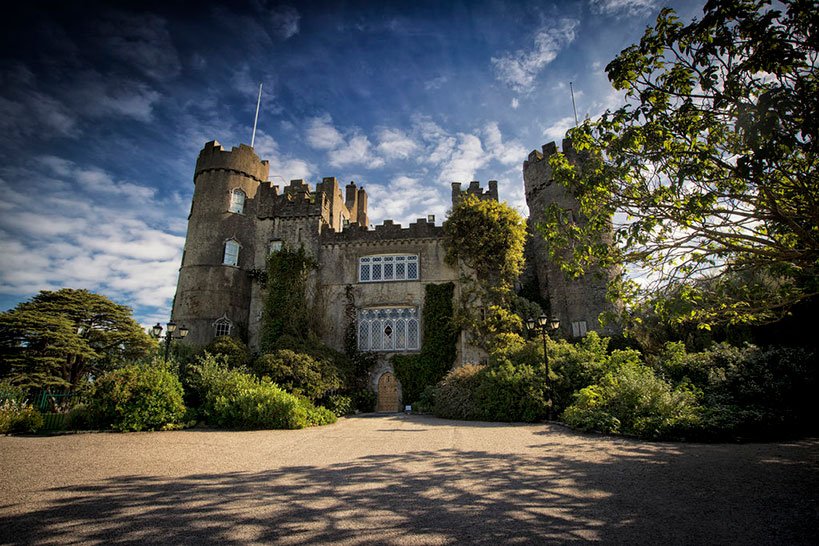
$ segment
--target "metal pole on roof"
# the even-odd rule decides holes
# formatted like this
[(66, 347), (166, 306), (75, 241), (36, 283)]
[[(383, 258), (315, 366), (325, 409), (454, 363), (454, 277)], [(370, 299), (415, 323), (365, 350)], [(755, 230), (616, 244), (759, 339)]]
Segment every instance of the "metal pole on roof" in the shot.
[(255, 142), (255, 137), (260, 106), (261, 97), (262, 91), (262, 84), (260, 81), (256, 110), (253, 127), (251, 142), (250, 146), (253, 147)]
[(575, 100), (573, 90), (573, 84), (570, 80), (570, 89), (572, 101), (575, 123), (576, 127), (579, 125), (577, 115)]

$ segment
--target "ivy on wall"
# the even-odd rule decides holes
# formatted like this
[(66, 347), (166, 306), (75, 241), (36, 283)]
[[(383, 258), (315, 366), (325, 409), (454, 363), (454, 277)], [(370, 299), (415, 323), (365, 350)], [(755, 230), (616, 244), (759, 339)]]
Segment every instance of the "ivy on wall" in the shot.
[(441, 284), (428, 284), (425, 288), (425, 299), (422, 313), (423, 325), (423, 333), (421, 353), (412, 355), (397, 355), (393, 357), (392, 362), (403, 391), (403, 398), (405, 403), (417, 401), (426, 386), (435, 385), (451, 368), (456, 359), (458, 330), (455, 324), (453, 303), (454, 283)]
[(310, 320), (307, 302), (307, 282), (309, 273), (317, 267), (315, 260), (306, 253), (304, 246), (296, 250), (285, 248), (270, 255), (267, 262), (266, 283), (267, 292), (263, 312), (260, 344), (263, 353), (271, 352), (276, 349), (278, 340), (283, 336), (303, 340), (308, 336)]

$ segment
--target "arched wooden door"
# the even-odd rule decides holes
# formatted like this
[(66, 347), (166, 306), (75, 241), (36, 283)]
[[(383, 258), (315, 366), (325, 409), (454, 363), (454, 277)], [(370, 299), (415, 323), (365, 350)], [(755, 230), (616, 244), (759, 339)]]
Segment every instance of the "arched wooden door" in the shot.
[(400, 402), (398, 394), (398, 383), (393, 373), (387, 371), (379, 377), (378, 386), (376, 412), (397, 412), (401, 411)]

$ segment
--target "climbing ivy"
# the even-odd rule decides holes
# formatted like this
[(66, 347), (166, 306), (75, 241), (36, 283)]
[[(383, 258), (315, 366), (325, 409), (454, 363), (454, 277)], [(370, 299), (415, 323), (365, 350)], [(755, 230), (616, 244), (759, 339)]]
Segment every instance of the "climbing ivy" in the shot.
[(454, 283), (443, 284), (428, 284), (425, 288), (425, 299), (422, 313), (423, 323), (423, 340), (420, 354), (411, 355), (396, 355), (392, 361), (397, 376), (402, 386), (404, 402), (416, 402), (425, 387), (436, 384), (451, 368), (456, 358), (458, 330), (455, 324), (453, 303)]
[(283, 335), (300, 340), (306, 339), (309, 334), (309, 316), (306, 293), (309, 273), (318, 267), (316, 261), (306, 253), (304, 247), (294, 250), (285, 248), (270, 255), (267, 261), (266, 285), (267, 289), (262, 319), (261, 348), (263, 353), (271, 352), (277, 348), (277, 342)]

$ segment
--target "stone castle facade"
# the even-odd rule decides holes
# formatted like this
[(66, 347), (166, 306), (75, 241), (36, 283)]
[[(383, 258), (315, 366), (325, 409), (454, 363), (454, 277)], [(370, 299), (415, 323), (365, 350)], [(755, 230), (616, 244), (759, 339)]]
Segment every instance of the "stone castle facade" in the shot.
[[(172, 318), (190, 329), (186, 342), (203, 346), (219, 335), (238, 335), (245, 338), (252, 349), (259, 346), (264, 287), (249, 274), (254, 270), (264, 269), (268, 255), (282, 248), (303, 248), (320, 264), (309, 280), (309, 303), (325, 344), (343, 351), (346, 328), (354, 315), (359, 349), (376, 353), (379, 364), (371, 375), (372, 387), (379, 395), (379, 409), (398, 409), (400, 390), (390, 364), (391, 355), (420, 351), (421, 319), (426, 284), (454, 282), (456, 299), (460, 290), (459, 272), (444, 261), (443, 229), (431, 215), (404, 227), (387, 220), (371, 229), (368, 223), (366, 190), (352, 182), (342, 187), (335, 178), (325, 178), (312, 189), (300, 179), (281, 189), (268, 181), (269, 165), (245, 144), (228, 151), (213, 140), (199, 153), (194, 174), (195, 186)], [(589, 277), (569, 282), (548, 259), (541, 239), (534, 235), (527, 245), (527, 279), (536, 286), (541, 298), (560, 319), (565, 336), (579, 336), (596, 327), (598, 314), (606, 309), (605, 280)], [(557, 148), (551, 143), (530, 154), (523, 168), (527, 203), (531, 211), (541, 211), (544, 204), (552, 201), (577, 212), (577, 204), (564, 189), (552, 184), (547, 158)], [(498, 200), (497, 182), (491, 180), (485, 192), (475, 180), (464, 190), (460, 183), (452, 183), (453, 204), (465, 193)], [(458, 345), (457, 365), (481, 360), (485, 357), (462, 332)], [(539, 218), (535, 212), (529, 223)]]

